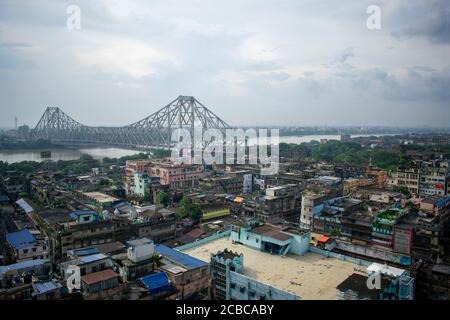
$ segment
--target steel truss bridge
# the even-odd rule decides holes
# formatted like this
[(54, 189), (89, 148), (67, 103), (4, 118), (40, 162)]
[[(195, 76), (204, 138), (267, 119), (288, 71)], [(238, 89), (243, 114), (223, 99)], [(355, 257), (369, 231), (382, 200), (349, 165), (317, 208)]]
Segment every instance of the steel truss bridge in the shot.
[(31, 132), (32, 140), (44, 139), (56, 144), (77, 144), (82, 145), (86, 144), (107, 145), (127, 148), (146, 149), (167, 149), (172, 147), (171, 135), (173, 130), (181, 128), (187, 129), (192, 133), (196, 130), (218, 129), (222, 132), (231, 127), (192, 96), (180, 96), (166, 106), (147, 117), (135, 123), (121, 127), (95, 127), (83, 125), (70, 117), (57, 107), (48, 107), (36, 126)]

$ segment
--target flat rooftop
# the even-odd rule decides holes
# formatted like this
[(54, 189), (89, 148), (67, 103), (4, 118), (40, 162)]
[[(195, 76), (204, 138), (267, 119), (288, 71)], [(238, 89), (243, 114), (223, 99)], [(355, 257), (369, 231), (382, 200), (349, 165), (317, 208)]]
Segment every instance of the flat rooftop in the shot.
[(116, 198), (103, 193), (97, 192), (85, 192), (84, 195), (100, 203), (104, 203), (117, 201), (118, 199)]
[(349, 262), (333, 258), (328, 258), (319, 254), (309, 252), (302, 256), (292, 255), (290, 254), (285, 257), (278, 256), (252, 249), (243, 245), (235, 244), (228, 238), (223, 238), (206, 243), (197, 247), (183, 251), (185, 253), (209, 263), (211, 254), (222, 251), (226, 248), (235, 252), (244, 254), (244, 275), (248, 276), (259, 281), (277, 288), (296, 294), (306, 300), (337, 300), (337, 291), (336, 287), (351, 275), (356, 272), (366, 275), (366, 268)]

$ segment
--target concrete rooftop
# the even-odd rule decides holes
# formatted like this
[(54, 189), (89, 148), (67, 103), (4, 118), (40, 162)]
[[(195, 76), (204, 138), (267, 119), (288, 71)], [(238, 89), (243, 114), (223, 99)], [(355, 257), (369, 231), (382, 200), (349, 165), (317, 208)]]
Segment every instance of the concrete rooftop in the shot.
[(235, 252), (244, 254), (244, 274), (259, 281), (280, 289), (296, 294), (307, 300), (333, 300), (337, 299), (337, 292), (336, 287), (349, 276), (357, 271), (362, 274), (365, 274), (365, 267), (336, 259), (309, 252), (303, 256), (289, 255), (285, 257), (273, 255), (246, 247), (244, 245), (234, 244), (227, 238), (223, 238), (183, 251), (183, 252), (206, 262), (210, 262), (210, 255), (226, 248)]

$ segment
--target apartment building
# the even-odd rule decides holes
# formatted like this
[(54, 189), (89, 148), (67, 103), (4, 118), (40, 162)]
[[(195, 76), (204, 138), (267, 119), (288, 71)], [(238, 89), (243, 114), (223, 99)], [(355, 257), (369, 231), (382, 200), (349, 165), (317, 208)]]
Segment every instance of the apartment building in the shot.
[(446, 186), (450, 177), (450, 173), (448, 163), (444, 162), (439, 164), (428, 162), (422, 162), (420, 170), (419, 195), (426, 196), (435, 195), (442, 196), (446, 194)]
[(397, 171), (397, 185), (400, 187), (406, 187), (410, 193), (414, 195), (418, 195), (419, 193), (419, 181), (420, 171), (419, 167), (415, 166), (410, 166), (412, 167), (399, 167)]

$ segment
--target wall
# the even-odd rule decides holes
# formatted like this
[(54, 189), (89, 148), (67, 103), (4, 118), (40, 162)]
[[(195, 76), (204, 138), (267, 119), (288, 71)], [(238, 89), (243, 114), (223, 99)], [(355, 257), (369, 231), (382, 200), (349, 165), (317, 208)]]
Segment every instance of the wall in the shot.
[(298, 255), (303, 255), (308, 251), (310, 239), (310, 234), (308, 233), (302, 235), (298, 235), (287, 232), (281, 232), (287, 234), (292, 237), (291, 246), (289, 252), (290, 253)]
[(234, 231), (231, 232), (231, 237), (230, 235), (231, 240), (239, 242), (249, 247), (257, 250), (261, 250), (262, 246), (262, 236), (255, 234), (251, 233), (251, 231), (248, 231), (242, 228), (240, 228), (240, 234)]
[[(301, 297), (283, 290), (278, 289), (257, 281), (253, 279), (232, 271), (230, 271), (229, 275), (229, 279), (230, 285), (234, 283), (234, 288), (230, 288), (230, 293), (231, 299), (238, 300), (261, 300), (260, 295), (264, 295), (266, 300), (300, 300)], [(239, 291), (241, 287), (245, 287), (244, 292)], [(255, 292), (254, 296), (249, 293), (253, 290)]]
[(310, 252), (323, 255), (325, 256), (334, 258), (353, 263), (357, 265), (368, 266), (372, 264), (373, 263), (362, 259), (355, 258), (332, 252), (324, 250), (311, 246), (310, 245), (309, 250)]
[(212, 241), (222, 238), (230, 236), (231, 231), (229, 230), (225, 230), (227, 231), (219, 232), (213, 235), (199, 240), (192, 243), (187, 244), (173, 248), (179, 251), (182, 251), (191, 249), (209, 242)]

